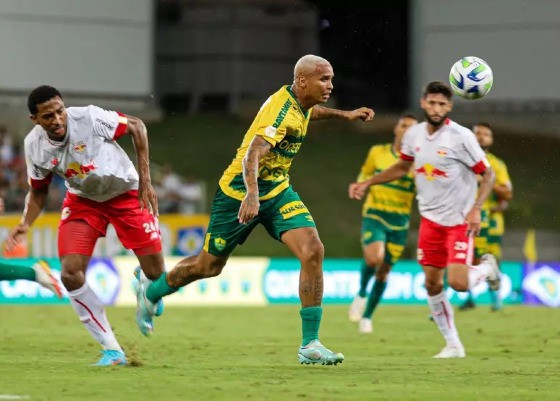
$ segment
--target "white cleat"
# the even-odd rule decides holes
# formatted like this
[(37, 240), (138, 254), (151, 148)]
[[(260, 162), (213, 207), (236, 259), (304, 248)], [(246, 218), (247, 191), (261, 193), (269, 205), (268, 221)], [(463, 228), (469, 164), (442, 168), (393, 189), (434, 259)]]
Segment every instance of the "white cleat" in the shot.
[(363, 313), (365, 309), (367, 300), (366, 297), (362, 297), (357, 295), (352, 302), (349, 308), (348, 314), (350, 322), (359, 322), (362, 317)]
[(373, 329), (372, 320), (370, 319), (365, 318), (361, 318), (359, 321), (359, 332), (362, 333), (373, 333)]
[(461, 344), (457, 345), (447, 345), (437, 354), (432, 357), (438, 359), (459, 358), (464, 358), (466, 355), (464, 348)]
[(493, 255), (489, 254), (484, 254), (481, 258), (481, 263), (489, 263), (492, 267), (492, 271), (488, 276), (486, 280), (490, 289), (497, 292), (500, 288), (500, 282), (501, 280), (499, 267), (496, 259)]
[(50, 267), (47, 262), (43, 260), (39, 260), (31, 267), (35, 270), (36, 276), (35, 281), (44, 287), (48, 289), (54, 293), (59, 298), (63, 298), (62, 287), (56, 277), (52, 273)]

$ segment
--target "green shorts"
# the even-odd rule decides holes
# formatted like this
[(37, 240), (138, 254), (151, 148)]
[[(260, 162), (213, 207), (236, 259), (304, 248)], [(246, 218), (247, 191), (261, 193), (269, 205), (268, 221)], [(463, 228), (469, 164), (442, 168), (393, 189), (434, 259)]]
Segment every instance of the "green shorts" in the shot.
[(384, 263), (390, 265), (394, 265), (401, 256), (406, 244), (408, 231), (407, 229), (393, 230), (389, 228), (381, 222), (373, 218), (365, 217), (362, 220), (361, 239), (363, 248), (372, 243), (380, 241), (385, 243), (385, 252)]
[(292, 229), (304, 227), (316, 227), (313, 219), (307, 208), (300, 199), (298, 194), (290, 186), (275, 197), (261, 202), (258, 216), (247, 224), (239, 224), (238, 215), (241, 201), (225, 195), (219, 187), (216, 192), (211, 209), (209, 226), (205, 237), (204, 250), (215, 256), (225, 256), (230, 255), (238, 244), (243, 244), (253, 229), (259, 224), (263, 225), (272, 238), (280, 241), (283, 233)]

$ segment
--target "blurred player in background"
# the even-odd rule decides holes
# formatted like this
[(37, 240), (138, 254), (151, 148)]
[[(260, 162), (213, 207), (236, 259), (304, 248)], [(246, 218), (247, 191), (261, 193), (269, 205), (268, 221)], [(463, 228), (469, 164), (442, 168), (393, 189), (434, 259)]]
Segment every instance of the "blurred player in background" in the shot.
[[(103, 304), (85, 281), (85, 273), (97, 239), (105, 235), (108, 223), (113, 225), (119, 238), (125, 247), (134, 251), (146, 276), (154, 280), (162, 274), (164, 267), (159, 230), (157, 226), (157, 199), (150, 180), (147, 132), (142, 120), (113, 111), (107, 111), (95, 106), (66, 108), (59, 90), (49, 86), (40, 86), (29, 93), (28, 104), (31, 119), (36, 125), (25, 138), (25, 153), (30, 186), (20, 224), (11, 233), (7, 241), (8, 248), (16, 246), (43, 209), (53, 174), (57, 174), (65, 179), (68, 190), (63, 204), (58, 235), (58, 250), (62, 268), (61, 277), (73, 307), (86, 328), (103, 349), (101, 358), (96, 365), (126, 365), (126, 357), (108, 322)], [(139, 174), (125, 152), (115, 141), (124, 134), (130, 134), (136, 151)]]
[[(475, 253), (478, 258), (485, 253), (493, 254), (499, 262), (502, 257), (501, 243), (505, 228), (503, 212), (508, 208), (508, 202), (512, 199), (513, 193), (513, 187), (508, 172), (506, 164), (500, 159), (488, 151), (493, 144), (493, 132), (491, 126), (483, 122), (473, 125), (473, 131), (482, 149), (486, 152), (486, 156), (495, 173), (496, 178), (492, 193), (484, 203), (482, 213), (486, 214), (486, 227), (475, 240)], [(499, 292), (489, 289), (489, 293), (492, 301), (491, 309), (494, 311), (501, 309), (502, 304)], [(459, 309), (466, 310), (476, 307), (471, 290), (465, 302)]]
[[(349, 309), (349, 319), (353, 322), (359, 322), (359, 331), (363, 333), (369, 333), (373, 332), (372, 317), (373, 313), (382, 296), (387, 284), (388, 275), (392, 267), (400, 257), (405, 246), (409, 225), (410, 213), (414, 196), (414, 177), (411, 170), (407, 175), (396, 181), (376, 186), (371, 186), (362, 209), (362, 220), (361, 239), (364, 259), (361, 270), (360, 283), (360, 288)], [(404, 114), (399, 119), (394, 127), (394, 139), (393, 143), (372, 146), (358, 176), (358, 182), (362, 182), (377, 173), (386, 169), (399, 160), (402, 137), (408, 128), (418, 122), (414, 115)], [(375, 273), (375, 280), (369, 297), (366, 299), (368, 282)]]
[[(52, 273), (50, 268), (46, 261), (40, 260), (30, 265), (24, 265), (17, 263), (11, 263), (5, 259), (0, 264), (0, 281), (23, 280), (34, 281), (53, 292), (58, 298), (62, 298), (62, 291), (58, 281)], [(2, 198), (0, 198), (0, 214), (4, 213), (4, 202)]]
[(374, 115), (372, 109), (362, 108), (351, 111), (343, 111), (324, 107), (317, 104), (327, 102), (333, 89), (333, 69), (328, 61), (317, 56), (306, 55), (295, 64), (293, 84), (284, 86), (266, 100), (246, 133), (234, 159), (222, 176), (212, 204), (210, 220), (203, 249), (200, 254), (185, 259), (157, 280), (147, 285), (140, 279), (137, 287), (138, 309), (144, 317), (144, 324), (140, 323), (140, 329), (144, 332), (143, 326), (151, 327), (157, 303), (161, 298), (196, 280), (219, 275), (236, 246), (243, 243), (251, 232), (258, 224), (262, 224), (273, 238), (284, 243), (301, 262), (299, 293), (301, 302), (302, 340), (297, 359), (302, 363), (336, 364), (343, 361), (343, 355), (329, 350), (320, 343), (318, 333), (322, 315), (323, 277), (322, 267), (324, 251), (312, 216), (289, 183), (289, 169), (305, 138), (309, 121), (332, 118), (371, 121)]
[[(370, 186), (390, 182), (403, 177), (414, 167), (418, 204), (421, 217), (418, 244), (418, 260), (425, 273), (425, 284), (428, 294), (428, 301), (434, 320), (447, 344), (434, 358), (461, 358), (465, 356), (465, 351), (455, 326), (453, 310), (443, 289), (444, 268), (447, 268), (449, 286), (458, 291), (467, 291), (486, 279), (494, 290), (499, 288), (499, 271), (495, 257), (485, 254), (478, 266), (471, 265), (473, 238), (480, 230), (480, 212), (484, 202), (492, 190), (494, 175), (490, 166), (472, 131), (450, 120), (448, 116), (452, 108), (452, 91), (446, 83), (436, 81), (427, 84), (420, 102), (426, 121), (411, 127), (403, 137), (400, 160), (392, 166), (363, 182), (352, 183), (349, 187), (349, 197), (360, 200)], [(477, 196), (477, 174), (483, 175)]]

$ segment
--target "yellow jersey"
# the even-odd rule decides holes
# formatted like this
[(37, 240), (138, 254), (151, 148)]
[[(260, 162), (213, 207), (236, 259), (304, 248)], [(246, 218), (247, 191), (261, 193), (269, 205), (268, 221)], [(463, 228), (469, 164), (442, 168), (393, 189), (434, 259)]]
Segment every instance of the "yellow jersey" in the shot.
[[(411, 170), (408, 174), (400, 179), (384, 184), (371, 186), (363, 206), (362, 213), (362, 217), (373, 218), (380, 221), (387, 227), (394, 230), (408, 229), (409, 218), (414, 197), (415, 189), (413, 172)], [(399, 160), (399, 156), (393, 151), (393, 144), (384, 144), (380, 145), (376, 145), (371, 148), (358, 176), (358, 181), (361, 182), (382, 171), (391, 166)]]
[(260, 161), (257, 181), (259, 190), (259, 200), (267, 200), (279, 194), (289, 186), (289, 170), (293, 159), (298, 152), (305, 137), (312, 110), (303, 110), (290, 86), (286, 85), (269, 97), (261, 107), (253, 122), (246, 133), (233, 161), (224, 172), (219, 182), (221, 190), (227, 195), (238, 200), (243, 200), (246, 190), (243, 178), (243, 168), (242, 161), (245, 156), (249, 146), (256, 135), (260, 136), (272, 145), (271, 149)]
[[(490, 153), (487, 153), (487, 159), (491, 166), (495, 174), (495, 185), (504, 185), (511, 189), (512, 185), (508, 171), (506, 165), (503, 160)], [(490, 211), (498, 206), (499, 200), (495, 192), (492, 192), (484, 203), (483, 206), (483, 210), (486, 210), (494, 219), (497, 215), (503, 218), (503, 212), (499, 211), (495, 212)]]

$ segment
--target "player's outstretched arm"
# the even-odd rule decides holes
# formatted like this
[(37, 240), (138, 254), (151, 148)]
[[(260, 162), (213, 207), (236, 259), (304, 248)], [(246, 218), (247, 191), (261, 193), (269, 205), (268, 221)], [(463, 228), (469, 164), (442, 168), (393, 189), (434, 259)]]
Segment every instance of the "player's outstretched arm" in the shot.
[(132, 138), (137, 158), (139, 178), (139, 197), (141, 209), (146, 208), (154, 215), (158, 216), (158, 203), (156, 193), (151, 183), (150, 169), (149, 164), (149, 148), (147, 130), (145, 125), (139, 118), (131, 116), (127, 116), (127, 132)]
[(258, 215), (260, 205), (259, 198), (258, 182), (257, 182), (259, 162), (266, 153), (271, 149), (272, 145), (260, 136), (255, 136), (252, 141), (243, 160), (243, 175), (246, 191), (246, 195), (241, 204), (238, 214), (239, 223), (246, 224)]
[(350, 120), (350, 121), (359, 119), (366, 122), (369, 122), (373, 120), (375, 114), (373, 110), (369, 108), (363, 107), (350, 111), (346, 111), (324, 107), (324, 106), (317, 105), (312, 108), (311, 118), (312, 120), (327, 119), (341, 119)]
[(412, 161), (400, 160), (383, 171), (362, 182), (355, 182), (350, 184), (349, 187), (348, 192), (350, 199), (354, 199), (359, 200), (363, 198), (367, 190), (370, 186), (390, 182), (403, 177), (409, 172), (412, 165)]
[(24, 235), (28, 232), (29, 228), (39, 215), (44, 207), (48, 193), (48, 184), (40, 188), (35, 188), (31, 187), (25, 199), (25, 205), (22, 217), (19, 224), (11, 231), (6, 240), (6, 250), (9, 251), (13, 249), (21, 240)]

